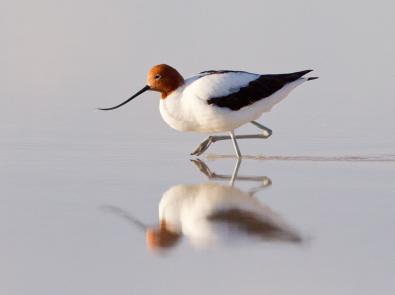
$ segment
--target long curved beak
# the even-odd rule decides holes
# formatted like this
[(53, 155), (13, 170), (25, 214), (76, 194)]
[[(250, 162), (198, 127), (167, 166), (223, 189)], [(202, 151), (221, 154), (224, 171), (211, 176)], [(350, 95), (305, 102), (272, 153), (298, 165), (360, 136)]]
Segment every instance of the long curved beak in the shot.
[(147, 85), (131, 97), (125, 101), (118, 105), (113, 107), (107, 108), (97, 108), (100, 110), (113, 110), (118, 108), (126, 104), (136, 97), (145, 92), (148, 90), (150, 90), (150, 86)]
[(131, 224), (135, 226), (139, 229), (143, 231), (145, 231), (150, 228), (150, 227), (133, 216), (128, 212), (118, 207), (110, 205), (105, 205), (100, 207), (105, 211), (108, 212), (113, 213), (123, 218)]

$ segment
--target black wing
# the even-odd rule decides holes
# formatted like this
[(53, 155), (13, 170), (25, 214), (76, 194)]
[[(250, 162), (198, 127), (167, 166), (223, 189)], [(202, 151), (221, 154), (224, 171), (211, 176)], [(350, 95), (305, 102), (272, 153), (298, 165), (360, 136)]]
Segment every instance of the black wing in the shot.
[[(278, 74), (260, 75), (257, 79), (252, 81), (246, 86), (239, 89), (240, 90), (225, 96), (211, 98), (207, 100), (207, 103), (222, 107), (228, 108), (232, 110), (238, 110), (255, 102), (268, 97), (285, 86), (285, 85), (298, 79), (313, 70), (305, 70), (305, 71), (283, 74)], [(235, 71), (207, 71), (201, 73), (205, 75), (226, 73)]]
[(244, 232), (252, 236), (260, 237), (264, 239), (268, 239), (282, 241), (295, 242), (297, 243), (302, 242), (301, 236), (296, 232), (284, 228), (278, 224), (276, 224), (272, 221), (266, 220), (254, 213), (244, 210), (234, 208), (234, 209), (225, 210), (216, 212), (207, 218), (212, 221), (223, 223), (227, 224), (230, 229), (236, 229), (240, 231)]

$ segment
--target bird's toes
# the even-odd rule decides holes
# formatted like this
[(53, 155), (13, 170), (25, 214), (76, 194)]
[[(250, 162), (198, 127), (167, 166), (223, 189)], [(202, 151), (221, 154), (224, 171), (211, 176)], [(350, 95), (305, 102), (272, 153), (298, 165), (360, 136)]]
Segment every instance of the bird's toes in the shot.
[(269, 138), (272, 134), (273, 133), (272, 130), (268, 129), (265, 130), (264, 129), (262, 133), (264, 137), (265, 138)]
[(193, 155), (198, 156), (202, 154), (203, 153), (201, 145), (200, 145), (193, 151), (192, 151), (190, 155)]
[(202, 152), (202, 148), (201, 143), (195, 150), (191, 152), (191, 155), (194, 155), (199, 156)]
[(192, 159), (194, 160), (191, 160), (199, 170), (201, 172), (207, 176), (208, 178), (212, 178), (214, 174), (211, 171), (206, 164), (202, 161), (198, 159), (196, 160)]
[(200, 144), (199, 145), (191, 154), (191, 155), (195, 155), (198, 156), (205, 152), (208, 148), (212, 142), (212, 138), (210, 137), (208, 138)]
[(262, 180), (262, 185), (265, 187), (270, 186), (272, 183), (271, 179), (265, 176), (264, 176)]
[(199, 156), (208, 148), (204, 146), (200, 146), (194, 150), (191, 154), (192, 155)]

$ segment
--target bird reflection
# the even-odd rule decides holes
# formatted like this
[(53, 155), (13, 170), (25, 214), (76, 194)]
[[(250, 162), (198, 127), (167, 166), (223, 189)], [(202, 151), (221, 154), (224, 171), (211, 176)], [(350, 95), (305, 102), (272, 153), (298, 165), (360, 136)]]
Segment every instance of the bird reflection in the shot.
[[(291, 243), (301, 243), (302, 239), (298, 232), (285, 222), (285, 220), (256, 198), (255, 193), (270, 186), (272, 181), (267, 177), (238, 177), (234, 174), (229, 176), (212, 173), (205, 163), (200, 160), (191, 161), (198, 167), (201, 172), (211, 179), (231, 179), (232, 186), (213, 182), (188, 185), (181, 184), (170, 187), (163, 195), (159, 204), (159, 224), (155, 226), (145, 225), (123, 209), (111, 206), (106, 206), (107, 210), (117, 214), (139, 228), (145, 231), (147, 247), (152, 250), (160, 250), (174, 248), (182, 238), (186, 239), (196, 248), (205, 248), (215, 245), (230, 245), (248, 241), (284, 242)], [(242, 180), (259, 181), (261, 185), (249, 191), (244, 191), (233, 186), (234, 180)]]

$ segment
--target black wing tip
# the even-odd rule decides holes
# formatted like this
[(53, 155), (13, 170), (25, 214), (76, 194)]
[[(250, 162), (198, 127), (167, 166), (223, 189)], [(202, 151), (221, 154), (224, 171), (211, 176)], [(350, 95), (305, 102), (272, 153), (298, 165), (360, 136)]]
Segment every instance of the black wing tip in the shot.
[[(300, 77), (302, 77), (307, 74), (313, 71), (312, 69), (308, 69), (310, 70), (306, 70), (294, 73), (296, 74)], [(320, 77), (307, 77), (307, 81), (318, 79)]]
[(294, 73), (295, 74), (296, 74), (301, 77), (313, 71), (312, 69), (307, 69), (309, 70), (306, 70)]

